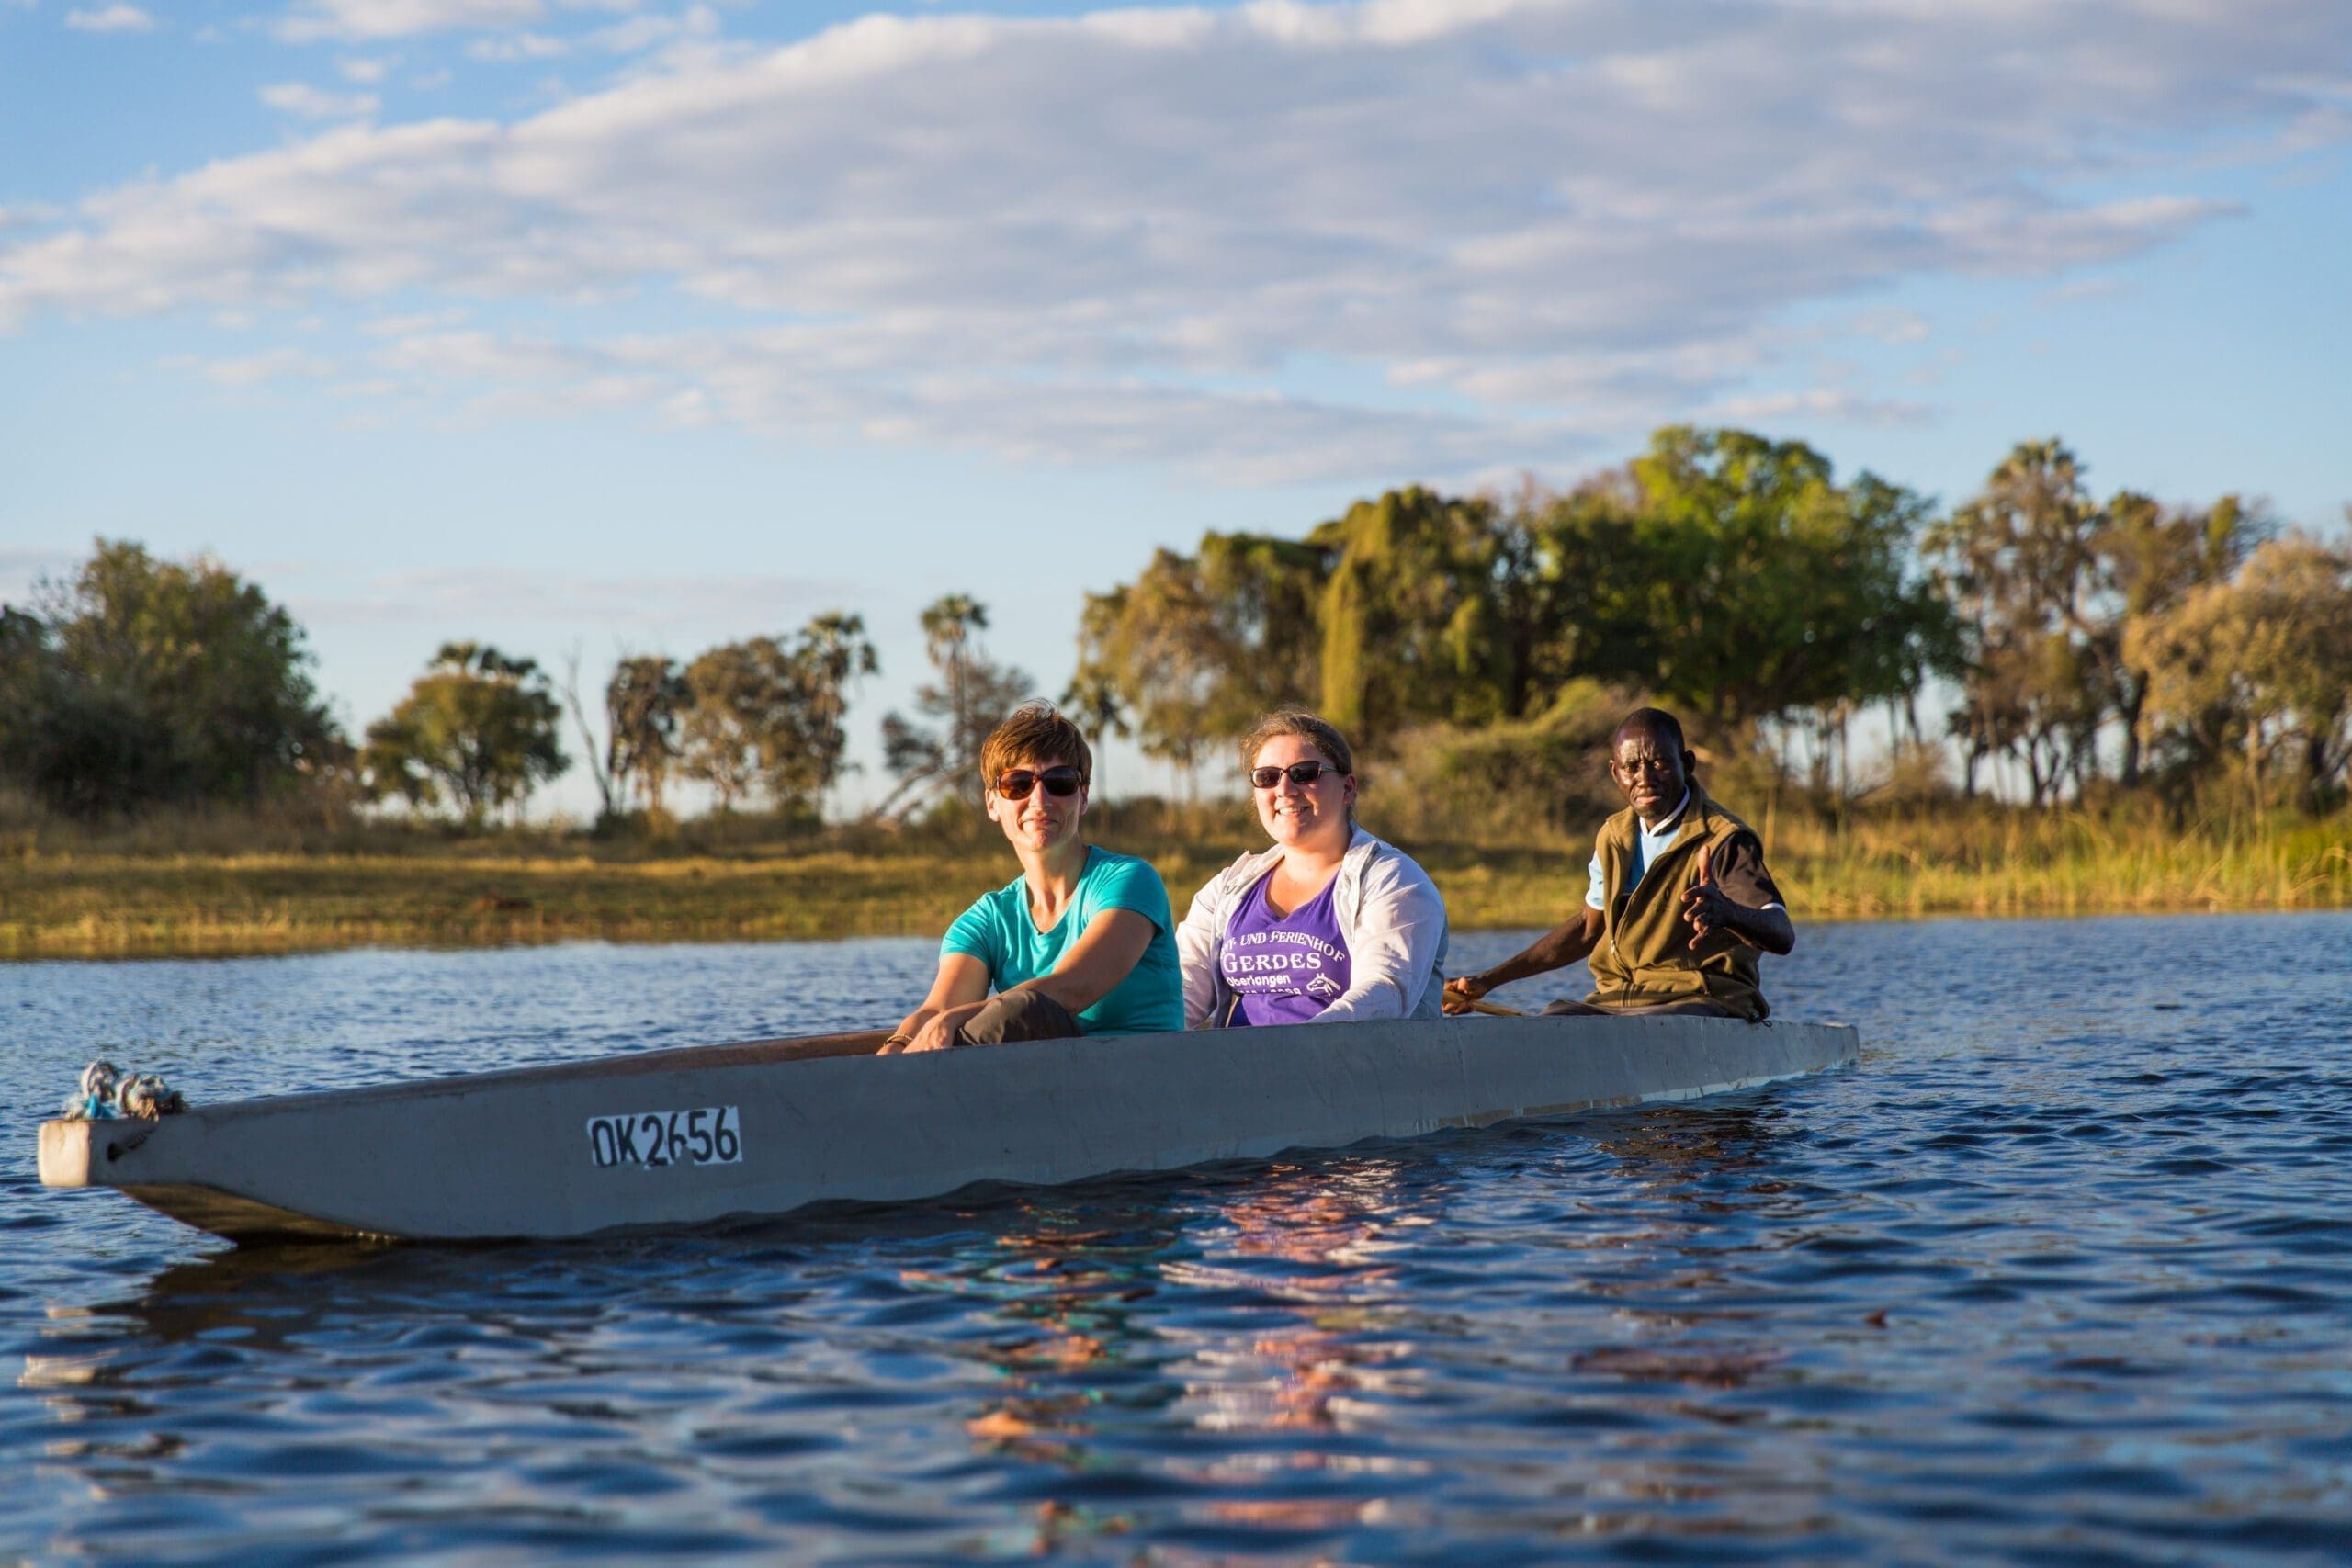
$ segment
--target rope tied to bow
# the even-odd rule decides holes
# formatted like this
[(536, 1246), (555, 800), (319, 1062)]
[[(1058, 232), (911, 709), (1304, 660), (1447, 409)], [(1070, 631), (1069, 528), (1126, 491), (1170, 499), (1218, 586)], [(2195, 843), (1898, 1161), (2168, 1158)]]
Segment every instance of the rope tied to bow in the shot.
[(160, 1076), (150, 1073), (125, 1073), (110, 1062), (101, 1058), (87, 1065), (80, 1076), (75, 1093), (68, 1097), (62, 1109), (66, 1120), (98, 1121), (126, 1118), (151, 1120), (187, 1110), (186, 1097), (171, 1088)]

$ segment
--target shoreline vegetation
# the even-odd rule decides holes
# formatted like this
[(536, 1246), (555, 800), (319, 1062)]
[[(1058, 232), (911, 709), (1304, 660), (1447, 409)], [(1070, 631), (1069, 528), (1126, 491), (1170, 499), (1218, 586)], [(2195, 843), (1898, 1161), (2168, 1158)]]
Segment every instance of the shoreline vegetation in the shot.
[[(2020, 442), (1954, 507), (1863, 470), (1841, 480), (1825, 453), (1747, 431), (1667, 426), (1642, 454), (1569, 487), (1449, 496), (1412, 484), (1360, 501), (1297, 535), (1206, 531), (1190, 554), (1159, 547), (1128, 581), (1082, 595), (1063, 708), (1094, 739), (1125, 738), (1182, 781), (1182, 805), (1096, 790), (1090, 838), (1157, 863), (1179, 908), (1210, 873), (1262, 839), (1239, 787), (1235, 745), (1271, 709), (1308, 706), (1351, 737), (1369, 825), (1429, 868), (1461, 930), (1554, 926), (1577, 908), (1595, 828), (1623, 803), (1602, 763), (1620, 717), (1649, 702), (1679, 714), (1710, 792), (1758, 829), (1797, 920), (2346, 907), (2352, 895), (2352, 545), (2288, 525), (2238, 495), (2173, 504), (2129, 489), (2097, 497), (2076, 456), (2055, 437)], [(353, 735), (316, 685), (305, 630), (261, 588), (210, 557), (164, 561), (132, 540), (98, 540), (80, 570), (0, 610), (0, 959), (592, 940), (777, 940), (937, 932), (1012, 863), (977, 813), (982, 742), (1007, 712), (1048, 688), (988, 651), (989, 607), (948, 592), (919, 614), (925, 678), (874, 728), (879, 754), (851, 761), (851, 711), (882, 659), (861, 615), (845, 606), (687, 656), (619, 649), (600, 690), (576, 647), (559, 669), (469, 637), (443, 641), (402, 698)], [(521, 827), (534, 794), (574, 767), (575, 747), (600, 802), (593, 830)], [(839, 821), (846, 773), (873, 767), (858, 821)]]
[[(55, 822), (0, 829), (0, 960), (264, 955), (373, 946), (486, 947), (571, 941), (656, 942), (799, 941), (938, 933), (977, 895), (1009, 879), (1001, 841), (956, 826), (805, 828), (753, 818), (685, 824), (669, 836), (618, 838), (526, 829), (459, 835), (429, 825), (376, 822), (319, 829), (234, 817), (151, 819), (110, 830)], [(1801, 923), (1860, 919), (2312, 909), (2352, 907), (2352, 814), (2237, 813), (2178, 824), (2131, 809), (2029, 808), (1982, 802), (1831, 813), (1783, 796), (1761, 796), (1750, 815)], [(1580, 897), (1589, 836), (1544, 826), (1517, 837), (1393, 833), (1437, 879), (1459, 931), (1551, 926)], [(1098, 811), (1090, 836), (1154, 861), (1180, 908), (1201, 882), (1260, 839), (1240, 803), (1181, 806), (1144, 801)]]

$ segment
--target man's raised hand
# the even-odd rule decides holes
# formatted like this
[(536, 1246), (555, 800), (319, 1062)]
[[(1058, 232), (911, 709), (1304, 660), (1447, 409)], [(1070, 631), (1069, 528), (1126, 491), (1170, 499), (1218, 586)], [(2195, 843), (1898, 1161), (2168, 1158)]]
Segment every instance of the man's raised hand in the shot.
[(1702, 845), (1699, 851), (1698, 880), (1683, 896), (1683, 918), (1693, 929), (1694, 934), (1687, 945), (1694, 951), (1717, 928), (1729, 925), (1734, 919), (1732, 902), (1713, 877), (1709, 846)]

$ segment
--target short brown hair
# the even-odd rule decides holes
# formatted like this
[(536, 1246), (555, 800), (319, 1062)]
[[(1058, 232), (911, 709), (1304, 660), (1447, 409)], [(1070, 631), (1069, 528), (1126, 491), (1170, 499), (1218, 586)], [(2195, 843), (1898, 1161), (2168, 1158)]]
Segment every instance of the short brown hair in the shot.
[(1006, 770), (1022, 762), (1074, 764), (1080, 771), (1082, 782), (1091, 783), (1091, 753), (1080, 729), (1049, 703), (1035, 700), (1017, 707), (989, 733), (979, 752), (979, 769), (984, 791), (992, 790), (999, 776)]

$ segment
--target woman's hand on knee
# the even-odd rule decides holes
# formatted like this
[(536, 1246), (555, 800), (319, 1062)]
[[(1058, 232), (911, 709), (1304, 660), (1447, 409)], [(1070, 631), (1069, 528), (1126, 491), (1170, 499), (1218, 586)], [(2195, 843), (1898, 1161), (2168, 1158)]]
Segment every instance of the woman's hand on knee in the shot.
[(909, 1054), (954, 1048), (962, 1043), (959, 1035), (961, 1020), (952, 1010), (934, 1014), (921, 1026), (902, 1049)]

